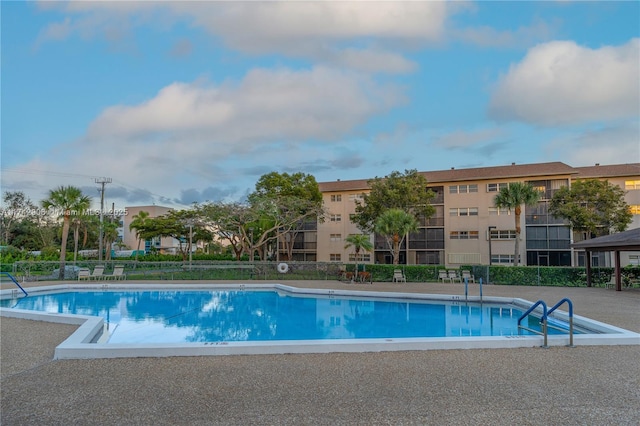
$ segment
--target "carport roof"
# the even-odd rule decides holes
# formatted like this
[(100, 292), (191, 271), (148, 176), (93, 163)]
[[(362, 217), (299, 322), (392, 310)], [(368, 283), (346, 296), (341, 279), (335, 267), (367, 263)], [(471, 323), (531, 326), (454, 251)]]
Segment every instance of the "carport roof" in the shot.
[(640, 228), (636, 228), (630, 230), (614, 234), (604, 236), (582, 241), (572, 244), (572, 248), (585, 249), (591, 251), (635, 251), (640, 250)]

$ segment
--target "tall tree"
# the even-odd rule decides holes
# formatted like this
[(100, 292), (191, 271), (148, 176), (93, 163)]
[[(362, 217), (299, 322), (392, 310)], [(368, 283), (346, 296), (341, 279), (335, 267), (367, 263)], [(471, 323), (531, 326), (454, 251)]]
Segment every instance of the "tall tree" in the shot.
[(138, 254), (142, 240), (144, 239), (146, 240), (145, 228), (145, 224), (148, 219), (150, 215), (149, 212), (141, 211), (132, 217), (132, 221), (129, 227), (130, 232), (131, 231), (135, 230), (136, 237), (137, 241), (137, 246), (135, 258), (136, 263), (138, 259)]
[(621, 188), (608, 182), (594, 179), (577, 180), (569, 187), (563, 187), (556, 191), (550, 202), (549, 212), (555, 216), (568, 220), (572, 228), (576, 231), (588, 232), (592, 236), (600, 236), (609, 234), (611, 230), (622, 233), (632, 221), (632, 216), (629, 207), (624, 198), (625, 193)]
[[(250, 207), (246, 204), (236, 202), (232, 203), (214, 202), (208, 202), (198, 207), (199, 216), (200, 220), (208, 227), (216, 232), (218, 236), (229, 243), (229, 247), (233, 250), (236, 260), (240, 260), (242, 255), (247, 249), (247, 241), (244, 239), (250, 224), (254, 219)], [(253, 234), (249, 233), (249, 243), (253, 248)]]
[(383, 178), (375, 178), (368, 181), (370, 192), (363, 195), (363, 202), (356, 200), (356, 213), (353, 219), (360, 229), (366, 232), (372, 232), (380, 216), (390, 209), (399, 209), (412, 215), (417, 219), (421, 217), (428, 218), (433, 215), (435, 211), (434, 207), (430, 204), (435, 195), (433, 191), (427, 188), (427, 179), (415, 170), (407, 170), (403, 173), (395, 171)]
[(384, 237), (392, 253), (394, 266), (399, 264), (399, 259), (400, 247), (409, 232), (413, 232), (417, 230), (418, 226), (418, 221), (415, 216), (400, 209), (394, 208), (386, 211), (379, 216), (374, 227), (374, 231)]
[(87, 214), (84, 212), (78, 212), (78, 214), (72, 216), (71, 223), (71, 227), (73, 228), (74, 248), (74, 254), (73, 261), (75, 266), (77, 258), (80, 236), (80, 231), (83, 230), (83, 246), (85, 246), (88, 239), (89, 229), (90, 224), (91, 220), (94, 216)]
[(48, 198), (42, 201), (42, 208), (54, 210), (54, 214), (59, 214), (63, 219), (62, 235), (61, 240), (60, 265), (59, 279), (64, 279), (64, 271), (66, 256), (66, 249), (71, 219), (72, 215), (80, 214), (89, 208), (91, 203), (91, 198), (83, 194), (79, 188), (71, 186), (61, 186), (54, 190), (50, 190)]
[(111, 260), (112, 245), (116, 240), (118, 236), (118, 224), (112, 219), (103, 222), (103, 245), (105, 252), (105, 260)]
[(11, 245), (11, 234), (16, 223), (23, 219), (32, 217), (35, 213), (36, 207), (26, 195), (21, 191), (6, 191), (3, 196), (3, 201), (4, 207), (0, 209), (1, 218), (0, 225), (2, 228), (2, 244), (7, 245)]
[(516, 234), (514, 252), (514, 266), (519, 265), (519, 258), (521, 226), (521, 221), (522, 205), (533, 206), (539, 202), (542, 194), (530, 184), (522, 182), (511, 182), (508, 186), (501, 189), (494, 199), (494, 206), (498, 208), (504, 208), (514, 212), (515, 224), (515, 230)]
[(248, 197), (251, 204), (261, 203), (263, 199), (273, 199), (281, 209), (291, 210), (304, 217), (298, 222), (290, 225), (287, 232), (280, 234), (288, 261), (292, 256), (294, 242), (301, 229), (305, 226), (305, 222), (309, 220), (317, 220), (317, 215), (321, 214), (322, 194), (314, 176), (299, 172), (291, 174), (285, 173), (272, 172), (262, 176), (256, 184), (255, 191)]
[(345, 238), (345, 249), (352, 247), (354, 248), (355, 256), (355, 276), (357, 279), (358, 273), (358, 263), (360, 259), (360, 252), (362, 251), (369, 252), (373, 249), (373, 245), (370, 239), (370, 236), (366, 234), (351, 234)]

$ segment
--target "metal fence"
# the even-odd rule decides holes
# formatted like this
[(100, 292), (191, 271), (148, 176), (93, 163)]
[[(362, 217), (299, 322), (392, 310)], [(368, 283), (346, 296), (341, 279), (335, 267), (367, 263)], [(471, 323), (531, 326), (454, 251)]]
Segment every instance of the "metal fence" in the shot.
[[(115, 265), (123, 265), (126, 278), (130, 280), (281, 280), (337, 280), (345, 266), (340, 262), (261, 262), (211, 261), (173, 262), (169, 261), (153, 262), (117, 259), (110, 261), (79, 261), (74, 264), (68, 261), (65, 266), (65, 280), (77, 279), (78, 271), (82, 268), (87, 268), (92, 271), (99, 265), (104, 266), (104, 275), (111, 275)], [(60, 261), (19, 261), (12, 264), (12, 274), (22, 281), (32, 281), (55, 280), (59, 279), (59, 273)]]

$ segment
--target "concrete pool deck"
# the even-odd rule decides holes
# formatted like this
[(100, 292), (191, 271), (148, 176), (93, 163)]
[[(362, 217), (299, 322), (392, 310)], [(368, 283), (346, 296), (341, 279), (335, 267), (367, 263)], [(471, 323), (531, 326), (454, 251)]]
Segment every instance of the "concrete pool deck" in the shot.
[[(500, 349), (444, 350), (387, 352), (278, 355), (241, 355), (229, 357), (191, 357), (70, 360), (53, 360), (54, 348), (75, 330), (76, 326), (2, 317), (0, 325), (1, 424), (155, 424), (475, 424), (640, 424), (640, 346), (607, 346)], [(572, 298), (576, 314), (640, 333), (640, 290), (613, 291), (601, 288), (574, 288), (495, 286), (484, 286), (484, 296), (517, 297), (533, 301), (543, 299), (552, 303), (564, 297)], [(464, 286), (457, 284), (418, 283), (345, 284), (335, 281), (281, 281), (287, 285), (310, 288), (357, 289), (444, 294), (464, 294)], [(477, 295), (478, 286), (470, 285), (470, 295)]]

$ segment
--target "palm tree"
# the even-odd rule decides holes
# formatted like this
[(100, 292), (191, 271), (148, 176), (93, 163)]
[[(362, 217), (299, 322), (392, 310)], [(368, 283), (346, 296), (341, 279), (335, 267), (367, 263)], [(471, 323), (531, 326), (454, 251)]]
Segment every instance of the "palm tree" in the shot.
[(132, 217), (132, 221), (129, 227), (129, 231), (135, 230), (136, 236), (138, 243), (136, 251), (135, 259), (137, 262), (138, 254), (142, 239), (144, 238), (144, 227), (149, 216), (149, 212), (144, 211), (140, 211), (140, 212)]
[(361, 250), (368, 252), (373, 249), (373, 245), (370, 240), (370, 236), (365, 234), (351, 234), (345, 238), (346, 243), (345, 245), (345, 249), (353, 246), (355, 253), (355, 276), (357, 279), (358, 273), (358, 266), (359, 254)]
[(103, 247), (105, 247), (105, 260), (111, 260), (112, 245), (116, 240), (118, 236), (118, 231), (117, 233), (118, 225), (115, 221), (107, 221), (103, 223)]
[(63, 219), (60, 260), (60, 266), (59, 279), (64, 279), (64, 268), (66, 257), (66, 248), (70, 225), (72, 215), (80, 214), (89, 208), (91, 203), (91, 198), (82, 194), (82, 192), (79, 188), (71, 186), (61, 186), (56, 189), (49, 191), (49, 197), (41, 202), (42, 207), (46, 209), (53, 209), (59, 211)]
[(88, 238), (88, 225), (90, 220), (92, 216), (81, 213), (73, 216), (71, 223), (73, 227), (74, 247), (74, 253), (73, 262), (75, 266), (77, 258), (80, 235), (80, 230), (82, 229), (84, 234), (83, 241), (83, 246), (85, 246)]
[(380, 235), (384, 236), (392, 252), (394, 265), (399, 264), (399, 257), (400, 247), (406, 236), (410, 232), (416, 231), (418, 227), (418, 222), (414, 215), (408, 213), (400, 209), (390, 209), (380, 215), (375, 224), (374, 231)]
[(499, 193), (494, 199), (494, 206), (498, 208), (506, 208), (510, 211), (513, 210), (515, 214), (515, 226), (516, 236), (515, 245), (514, 266), (517, 266), (519, 262), (519, 245), (521, 229), (521, 221), (522, 205), (531, 206), (537, 204), (543, 195), (530, 184), (522, 182), (511, 182), (508, 186), (501, 189)]

